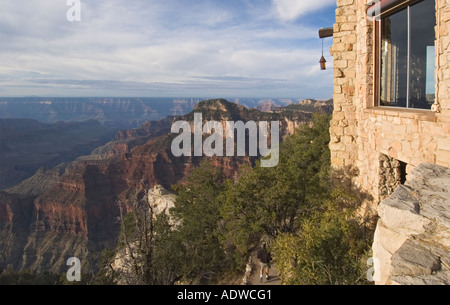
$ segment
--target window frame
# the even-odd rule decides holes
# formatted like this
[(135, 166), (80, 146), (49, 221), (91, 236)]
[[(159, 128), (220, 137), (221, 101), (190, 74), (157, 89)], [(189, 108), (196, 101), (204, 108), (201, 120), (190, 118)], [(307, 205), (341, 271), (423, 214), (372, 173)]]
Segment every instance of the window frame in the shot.
[[(417, 112), (421, 112), (434, 113), (431, 108), (429, 109), (408, 107), (410, 102), (410, 84), (409, 77), (410, 68), (409, 66), (410, 62), (408, 59), (407, 90), (407, 94), (406, 107), (380, 105), (381, 93), (381, 51), (382, 28), (381, 23), (383, 18), (393, 15), (405, 9), (409, 10), (411, 6), (418, 3), (427, 0), (406, 0), (396, 5), (381, 13), (373, 19), (373, 72), (373, 99), (372, 108), (381, 108), (387, 110)], [(409, 16), (410, 12), (408, 10), (408, 32), (407, 36), (408, 50), (408, 58), (410, 55), (410, 45), (411, 41), (410, 30), (410, 20)], [(436, 78), (434, 82), (437, 82)]]

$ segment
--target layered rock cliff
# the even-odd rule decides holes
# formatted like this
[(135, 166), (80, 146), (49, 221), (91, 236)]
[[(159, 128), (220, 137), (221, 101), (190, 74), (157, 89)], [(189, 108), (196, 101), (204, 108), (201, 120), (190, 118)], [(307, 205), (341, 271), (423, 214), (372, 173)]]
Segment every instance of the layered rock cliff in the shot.
[[(171, 152), (171, 144), (176, 135), (170, 133), (171, 122), (176, 119), (191, 120), (194, 113), (182, 117), (170, 118), (157, 122), (147, 123), (135, 130), (119, 132), (113, 141), (97, 149), (90, 155), (82, 157), (68, 164), (61, 164), (52, 170), (41, 170), (32, 177), (6, 192), (0, 193), (0, 267), (6, 268), (9, 264), (15, 270), (28, 269), (53, 272), (57, 273), (67, 271), (66, 260), (70, 257), (76, 256), (81, 260), (84, 270), (96, 262), (92, 260), (93, 255), (107, 248), (114, 248), (117, 238), (119, 223), (119, 213), (118, 201), (123, 204), (125, 212), (131, 209), (131, 202), (157, 184), (169, 189), (174, 183), (182, 182), (203, 157), (175, 157)], [(306, 121), (311, 117), (311, 113), (293, 114), (273, 114), (263, 113), (221, 100), (210, 100), (199, 104), (194, 111), (202, 112), (204, 120), (247, 120), (264, 121), (279, 120), (281, 124), (281, 136), (292, 131), (294, 127)], [(227, 177), (232, 177), (240, 165), (253, 163), (253, 159), (249, 157), (212, 157), (213, 166), (221, 167)]]
[(415, 168), (405, 185), (400, 185), (390, 197), (382, 201), (377, 209), (380, 217), (374, 237), (373, 250), (375, 265), (375, 279), (377, 284), (411, 284), (416, 285), (429, 284), (433, 285), (440, 284), (450, 284), (450, 168), (429, 164), (422, 164)]

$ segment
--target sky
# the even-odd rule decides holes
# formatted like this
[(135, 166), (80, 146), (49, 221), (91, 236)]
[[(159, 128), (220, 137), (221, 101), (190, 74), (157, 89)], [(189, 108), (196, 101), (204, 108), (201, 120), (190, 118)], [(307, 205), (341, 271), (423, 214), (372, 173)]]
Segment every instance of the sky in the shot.
[[(322, 41), (318, 36), (318, 30), (322, 27), (332, 27), (335, 22), (336, 0), (102, 0), (81, 0), (79, 14), (72, 9), (78, 8), (75, 0), (0, 0), (0, 96), (41, 96), (174, 97), (200, 97), (217, 98), (221, 97), (300, 98), (331, 98), (333, 90), (333, 64), (329, 49), (332, 44), (332, 38), (323, 39), (327, 70), (320, 71), (319, 60), (322, 54)], [(68, 16), (80, 17), (79, 21), (69, 21)]]

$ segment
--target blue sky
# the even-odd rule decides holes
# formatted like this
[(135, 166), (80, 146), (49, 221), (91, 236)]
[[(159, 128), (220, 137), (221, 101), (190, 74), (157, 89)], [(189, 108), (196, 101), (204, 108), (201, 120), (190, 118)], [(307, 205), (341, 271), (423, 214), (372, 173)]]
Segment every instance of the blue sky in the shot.
[(135, 0), (81, 1), (81, 22), (68, 22), (66, 15), (68, 8), (66, 0), (0, 0), (0, 96), (138, 96), (161, 97), (261, 97), (332, 98), (332, 58), (328, 52), (333, 40), (327, 37), (324, 41), (324, 54), (328, 62), (328, 70), (320, 71), (318, 62), (321, 55), (322, 42), (318, 37), (318, 30), (322, 27), (330, 27), (335, 23), (336, 0)]

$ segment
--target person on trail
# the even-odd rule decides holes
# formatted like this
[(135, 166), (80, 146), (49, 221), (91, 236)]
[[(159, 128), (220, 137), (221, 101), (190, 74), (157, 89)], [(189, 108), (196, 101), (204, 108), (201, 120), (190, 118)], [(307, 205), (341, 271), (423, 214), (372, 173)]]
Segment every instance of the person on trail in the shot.
[(272, 259), (266, 248), (266, 243), (263, 243), (262, 246), (257, 253), (257, 257), (260, 261), (260, 268), (261, 266), (260, 273), (260, 282), (264, 281), (263, 280), (263, 275), (265, 270), (266, 272), (266, 280), (269, 280), (269, 275), (270, 263)]

